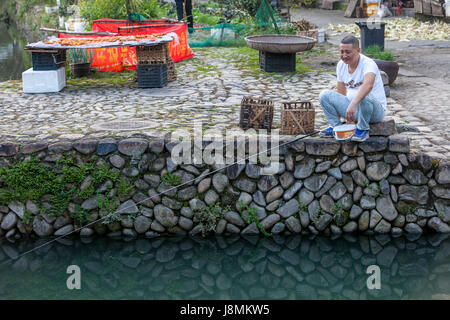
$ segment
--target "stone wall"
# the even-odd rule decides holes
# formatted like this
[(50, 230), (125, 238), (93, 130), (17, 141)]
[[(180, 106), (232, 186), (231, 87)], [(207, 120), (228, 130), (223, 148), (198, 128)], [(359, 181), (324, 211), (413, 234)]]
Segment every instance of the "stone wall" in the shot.
[[(63, 235), (104, 216), (107, 208), (99, 207), (99, 202), (114, 202), (119, 213), (114, 220), (101, 221), (75, 232), (83, 237), (97, 234), (111, 236), (138, 236), (153, 237), (162, 234), (191, 234), (206, 233), (208, 228), (218, 234), (287, 234), (392, 233), (450, 232), (450, 162), (446, 160), (439, 161), (424, 154), (410, 152), (408, 139), (394, 134), (395, 123), (388, 121), (371, 128), (371, 137), (363, 143), (345, 142), (319, 138), (308, 138), (280, 147), (280, 169), (276, 175), (261, 175), (261, 166), (257, 164), (238, 164), (224, 168), (225, 165), (175, 165), (170, 158), (170, 152), (177, 142), (155, 138), (135, 137), (115, 140), (108, 138), (49, 143), (37, 142), (21, 145), (9, 142), (0, 143), (0, 165), (4, 168), (33, 157), (40, 159), (40, 165), (59, 173), (63, 172), (64, 163), (60, 159), (73, 159), (75, 165), (94, 161), (97, 167), (103, 166), (119, 174), (119, 178), (130, 186), (128, 194), (118, 194), (119, 180), (98, 182), (88, 173), (79, 184), (68, 184), (66, 190), (75, 187), (82, 191), (92, 189), (91, 196), (86, 199), (76, 195), (71, 198), (66, 210), (50, 213), (52, 196), (46, 195), (37, 200), (9, 201), (2, 196), (4, 204), (0, 208), (0, 236), (19, 238), (30, 234), (42, 237)], [(89, 218), (81, 225), (75, 218), (81, 212)], [(0, 189), (4, 192), (8, 187), (2, 175)], [(178, 176), (179, 181), (162, 178)], [(281, 145), (293, 137), (281, 140)], [(181, 187), (172, 186), (181, 182)], [(203, 147), (209, 144), (204, 140)]]

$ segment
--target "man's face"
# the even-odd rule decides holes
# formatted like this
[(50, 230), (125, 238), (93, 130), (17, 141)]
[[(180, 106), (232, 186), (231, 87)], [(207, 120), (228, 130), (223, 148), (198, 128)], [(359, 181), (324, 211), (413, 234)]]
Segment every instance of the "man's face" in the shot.
[(340, 44), (340, 57), (343, 62), (347, 64), (351, 64), (357, 61), (360, 52), (360, 48), (354, 49), (356, 48), (353, 48), (352, 44)]

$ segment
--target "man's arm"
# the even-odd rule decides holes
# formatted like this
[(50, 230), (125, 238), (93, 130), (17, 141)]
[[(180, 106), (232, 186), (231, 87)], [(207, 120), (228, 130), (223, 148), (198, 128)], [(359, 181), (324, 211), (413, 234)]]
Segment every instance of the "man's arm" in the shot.
[(373, 87), (375, 79), (375, 74), (371, 72), (365, 74), (363, 83), (358, 90), (354, 98), (349, 105), (346, 114), (346, 118), (347, 122), (355, 122), (356, 120), (356, 112), (358, 103), (361, 101), (369, 94)]
[(341, 94), (345, 96), (346, 96), (346, 90), (345, 83), (343, 82), (338, 81), (337, 84), (337, 89), (336, 91)]

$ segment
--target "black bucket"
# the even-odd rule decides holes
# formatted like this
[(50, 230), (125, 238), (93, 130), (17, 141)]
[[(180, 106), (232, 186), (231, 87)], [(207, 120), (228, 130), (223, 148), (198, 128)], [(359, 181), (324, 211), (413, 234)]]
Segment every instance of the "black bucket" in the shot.
[(76, 78), (88, 76), (90, 72), (91, 64), (89, 63), (76, 63), (74, 64), (70, 64), (70, 69), (73, 77)]
[(361, 42), (361, 51), (364, 52), (366, 48), (372, 45), (379, 45), (380, 50), (384, 51), (385, 32), (385, 28), (386, 22), (381, 22), (375, 21), (373, 22), (355, 22), (355, 24), (359, 26), (360, 30)]

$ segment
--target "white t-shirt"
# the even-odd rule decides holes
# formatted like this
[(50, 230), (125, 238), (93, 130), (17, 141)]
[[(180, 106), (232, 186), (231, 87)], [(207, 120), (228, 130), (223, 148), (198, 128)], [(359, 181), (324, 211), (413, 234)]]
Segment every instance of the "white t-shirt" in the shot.
[(336, 70), (337, 74), (337, 82), (344, 82), (347, 90), (347, 96), (351, 101), (354, 98), (359, 88), (363, 83), (365, 74), (371, 72), (375, 74), (375, 79), (373, 87), (371, 92), (382, 105), (385, 110), (387, 103), (383, 84), (380, 73), (378, 67), (374, 61), (368, 57), (360, 53), (360, 59), (357, 68), (351, 75), (348, 70), (348, 65), (341, 60), (338, 62)]

